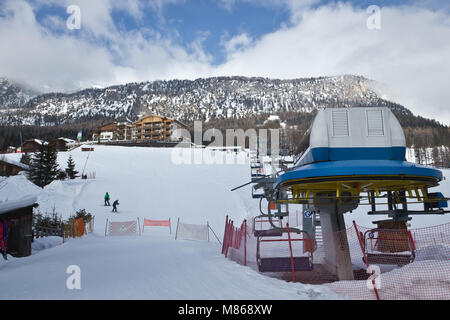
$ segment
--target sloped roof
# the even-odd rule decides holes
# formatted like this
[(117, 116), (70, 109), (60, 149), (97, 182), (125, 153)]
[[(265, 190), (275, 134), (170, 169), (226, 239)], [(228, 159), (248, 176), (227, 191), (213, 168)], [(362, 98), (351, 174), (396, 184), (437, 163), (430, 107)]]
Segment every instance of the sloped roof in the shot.
[(33, 206), (38, 203), (37, 202), (37, 197), (35, 196), (26, 196), (19, 199), (8, 201), (8, 200), (0, 202), (0, 214), (6, 213), (15, 210), (28, 207)]
[(61, 140), (67, 143), (75, 143), (76, 141), (72, 139), (61, 137), (56, 139), (57, 140)]
[(23, 143), (30, 142), (35, 142), (41, 145), (46, 145), (49, 143), (43, 140), (37, 139), (29, 139), (27, 140)]
[(29, 170), (29, 166), (18, 161), (13, 160), (6, 157), (0, 157), (0, 161), (13, 165), (17, 167), (19, 167), (25, 170)]

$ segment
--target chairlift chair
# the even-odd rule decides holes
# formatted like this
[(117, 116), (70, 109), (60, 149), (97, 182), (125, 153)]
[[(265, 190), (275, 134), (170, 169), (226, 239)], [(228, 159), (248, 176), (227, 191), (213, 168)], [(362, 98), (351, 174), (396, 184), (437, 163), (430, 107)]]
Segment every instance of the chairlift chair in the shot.
[(383, 229), (375, 228), (365, 232), (363, 236), (365, 253), (369, 264), (389, 264), (403, 266), (413, 262), (415, 258), (415, 244), (409, 231), (404, 229)]
[(255, 188), (255, 186), (252, 186), (252, 197), (253, 199), (257, 199), (264, 198), (265, 196), (264, 190), (260, 190)]
[[(312, 239), (307, 232), (296, 229), (290, 229), (290, 235), (303, 235), (301, 238), (295, 237), (291, 239), (277, 238), (279, 239), (266, 239), (269, 235), (262, 235), (257, 238), (257, 250), (256, 255), (258, 270), (261, 272), (275, 272), (308, 271), (313, 271), (313, 252), (315, 248), (310, 248), (310, 250), (306, 250), (306, 256), (302, 256), (296, 255), (284, 257), (261, 257), (261, 244), (267, 242), (279, 242), (281, 243), (291, 241), (291, 242), (304, 241), (309, 244), (313, 243)], [(277, 236), (281, 238), (281, 235)]]
[[(257, 237), (265, 236), (266, 237), (277, 237), (282, 236), (282, 220), (279, 218), (275, 217), (271, 218), (273, 224), (278, 223), (279, 223), (279, 227), (275, 228), (274, 228), (270, 222), (268, 215), (259, 215), (261, 216), (254, 217), (253, 220), (253, 226), (254, 236)], [(269, 224), (269, 228), (265, 228), (268, 226)]]

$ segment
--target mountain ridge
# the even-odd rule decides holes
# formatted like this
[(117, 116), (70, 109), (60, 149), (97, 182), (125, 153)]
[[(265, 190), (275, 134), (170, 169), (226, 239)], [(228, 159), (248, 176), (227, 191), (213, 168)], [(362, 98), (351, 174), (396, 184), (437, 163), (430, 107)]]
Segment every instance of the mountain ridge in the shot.
[(406, 114), (412, 113), (404, 107), (379, 97), (373, 87), (374, 82), (361, 76), (345, 75), (341, 76), (293, 79), (289, 80), (237, 76), (229, 77), (199, 78), (195, 80), (164, 80), (130, 83), (102, 88), (89, 88), (71, 93), (46, 93), (31, 97), (24, 103), (15, 106), (10, 103), (6, 106), (0, 104), (0, 122), (6, 124), (54, 125), (74, 122), (85, 119), (119, 119), (128, 118), (133, 120), (144, 114), (156, 113), (186, 121), (203, 120), (214, 118), (244, 118), (253, 114), (274, 113), (281, 111), (310, 112), (322, 107), (386, 106)]

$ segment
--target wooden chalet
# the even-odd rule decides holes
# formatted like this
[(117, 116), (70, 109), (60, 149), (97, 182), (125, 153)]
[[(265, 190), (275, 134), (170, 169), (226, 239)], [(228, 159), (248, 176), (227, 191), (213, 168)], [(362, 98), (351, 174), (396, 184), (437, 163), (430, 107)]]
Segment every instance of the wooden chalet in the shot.
[(38, 152), (43, 145), (47, 145), (49, 143), (47, 142), (42, 140), (36, 139), (28, 139), (23, 143), (21, 147), (21, 151), (25, 153), (34, 152)]
[(50, 142), (50, 146), (54, 148), (57, 151), (66, 151), (69, 149), (70, 145), (72, 145), (76, 143), (76, 141), (74, 140), (62, 137), (55, 139)]
[(93, 135), (93, 140), (98, 140), (99, 142), (118, 141), (133, 141), (138, 143), (147, 142), (177, 141), (181, 140), (181, 133), (178, 129), (188, 127), (180, 121), (171, 118), (155, 115), (146, 115), (133, 123), (119, 122), (112, 122), (104, 125), (97, 130)]
[(17, 148), (12, 146), (9, 146), (8, 148), (7, 146), (6, 153), (15, 153), (17, 152)]
[(179, 128), (184, 128), (187, 126), (182, 123), (174, 119), (162, 116), (154, 115), (148, 115), (143, 117), (137, 121), (133, 123), (134, 129), (135, 129), (133, 138), (137, 141), (172, 141), (172, 136), (175, 130)]
[(1, 157), (0, 160), (0, 176), (5, 176), (7, 177), (17, 175), (19, 172), (24, 171), (29, 171), (29, 166), (19, 162), (11, 160), (5, 157)]
[(110, 141), (116, 141), (131, 140), (132, 137), (133, 125), (129, 123), (125, 122), (111, 122), (100, 127), (93, 135), (93, 140), (97, 140), (101, 142)]
[(36, 203), (37, 197), (27, 197), (17, 200), (0, 202), (0, 222), (5, 226), (10, 226), (9, 228), (8, 237), (6, 245), (6, 253), (7, 253), (15, 257), (23, 257), (31, 255), (32, 250), (33, 230), (32, 232), (33, 208), (39, 205)]

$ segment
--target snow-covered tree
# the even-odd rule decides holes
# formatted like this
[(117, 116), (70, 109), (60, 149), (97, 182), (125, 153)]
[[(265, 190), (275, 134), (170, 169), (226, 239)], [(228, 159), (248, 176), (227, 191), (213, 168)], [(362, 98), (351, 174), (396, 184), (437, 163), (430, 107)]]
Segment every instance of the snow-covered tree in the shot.
[(71, 155), (70, 155), (68, 160), (67, 163), (67, 167), (65, 171), (66, 171), (67, 175), (70, 179), (74, 179), (79, 176), (77, 175), (79, 172), (75, 170), (75, 164)]
[(30, 165), (30, 180), (38, 186), (43, 187), (49, 184), (53, 181), (57, 179), (59, 171), (59, 167), (57, 163), (57, 153), (54, 149), (47, 145), (41, 147), (39, 151), (33, 155)]

